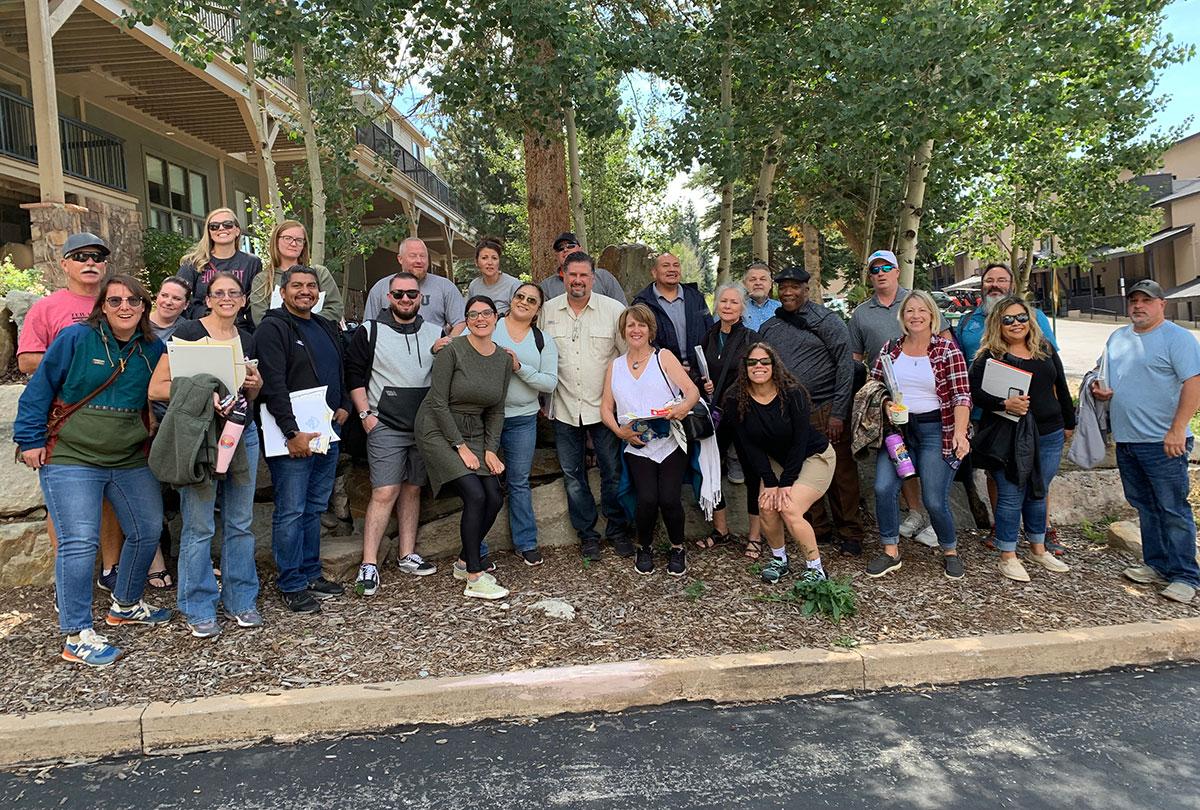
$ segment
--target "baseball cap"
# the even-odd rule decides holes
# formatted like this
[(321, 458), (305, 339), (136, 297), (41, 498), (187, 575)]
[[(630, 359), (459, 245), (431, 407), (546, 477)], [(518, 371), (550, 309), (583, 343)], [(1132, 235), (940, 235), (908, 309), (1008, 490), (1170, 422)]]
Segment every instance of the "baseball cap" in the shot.
[(563, 232), (553, 241), (553, 249), (557, 252), (563, 244), (570, 243), (579, 244), (579, 240), (575, 234), (571, 232)]
[(1134, 294), (1139, 292), (1151, 297), (1159, 299), (1165, 299), (1165, 295), (1161, 286), (1155, 281), (1148, 279), (1144, 279), (1139, 281), (1127, 290), (1126, 295), (1126, 299)]
[(70, 235), (63, 245), (62, 254), (65, 257), (74, 252), (82, 249), (92, 247), (99, 248), (107, 256), (111, 254), (111, 250), (105, 240), (89, 232), (81, 232)]
[(895, 254), (889, 250), (877, 250), (867, 258), (866, 266), (869, 268), (875, 260), (883, 260), (894, 266), (899, 267), (899, 263)]

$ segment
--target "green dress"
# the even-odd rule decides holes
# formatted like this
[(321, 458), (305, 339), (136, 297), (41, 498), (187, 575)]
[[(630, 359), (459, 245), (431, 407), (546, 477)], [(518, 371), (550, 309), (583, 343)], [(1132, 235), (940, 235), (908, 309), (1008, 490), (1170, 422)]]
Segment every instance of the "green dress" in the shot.
[[(484, 462), (484, 451), (498, 452), (504, 421), (505, 400), (512, 373), (512, 363), (510, 355), (499, 347), (489, 356), (480, 355), (465, 336), (459, 336), (438, 352), (433, 363), (431, 387), (418, 411), (415, 424), (415, 435), (435, 498), (445, 484), (474, 472), (482, 477), (492, 475)], [(464, 443), (481, 462), (477, 471), (468, 470), (454, 447)]]

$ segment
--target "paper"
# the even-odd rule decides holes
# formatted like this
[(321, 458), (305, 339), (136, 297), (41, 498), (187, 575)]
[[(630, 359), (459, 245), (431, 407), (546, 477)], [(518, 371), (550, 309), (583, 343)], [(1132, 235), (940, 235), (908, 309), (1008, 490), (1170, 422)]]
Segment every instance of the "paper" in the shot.
[[(272, 293), (271, 300), (269, 308), (274, 309), (280, 308), (284, 306), (281, 294), (280, 287), (275, 287)], [(326, 296), (326, 291), (320, 291), (316, 304), (310, 312), (317, 314), (321, 313)]]
[[(340, 441), (333, 429), (333, 411), (329, 409), (325, 399), (326, 386), (322, 386), (290, 393), (292, 408), (299, 432), (307, 432), (321, 434), (309, 444), (313, 451), (322, 454), (327, 453), (331, 443)], [(262, 407), (261, 415), (264, 454), (268, 457), (288, 455), (287, 442), (275, 418), (266, 407)]]
[[(982, 390), (986, 393), (1001, 399), (1008, 399), (1011, 389), (1016, 389), (1023, 395), (1029, 394), (1032, 378), (1031, 373), (994, 359), (990, 358), (986, 361), (982, 384)], [(1012, 421), (1020, 421), (1018, 417), (1001, 410), (995, 412)]]
[(711, 380), (710, 372), (702, 346), (694, 346), (694, 352), (696, 357), (698, 369), (701, 377)]
[(245, 378), (244, 359), (237, 357), (233, 346), (228, 344), (196, 342), (173, 339), (167, 345), (172, 380), (178, 377), (189, 377), (204, 373), (209, 374), (222, 381), (230, 392), (236, 392)]

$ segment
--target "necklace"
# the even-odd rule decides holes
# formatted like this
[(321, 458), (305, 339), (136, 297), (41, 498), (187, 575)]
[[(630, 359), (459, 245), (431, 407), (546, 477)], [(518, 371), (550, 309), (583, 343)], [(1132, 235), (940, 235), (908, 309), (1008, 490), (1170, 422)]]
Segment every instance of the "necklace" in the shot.
[(640, 368), (642, 364), (646, 362), (653, 353), (653, 352), (640, 359), (635, 361), (630, 357), (632, 369), (636, 370)]

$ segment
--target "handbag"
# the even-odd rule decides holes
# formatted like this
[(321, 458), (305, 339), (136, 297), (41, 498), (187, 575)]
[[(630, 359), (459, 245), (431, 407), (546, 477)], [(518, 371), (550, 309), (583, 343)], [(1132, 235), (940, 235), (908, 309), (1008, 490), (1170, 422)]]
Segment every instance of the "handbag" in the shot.
[[(709, 438), (715, 434), (716, 426), (709, 404), (701, 397), (690, 411), (681, 421), (685, 434), (690, 442)], [(682, 401), (682, 392), (675, 389), (661, 367), (661, 363), (657, 363), (657, 356), (660, 350), (655, 350), (656, 362), (669, 391), (673, 392), (678, 399)]]

